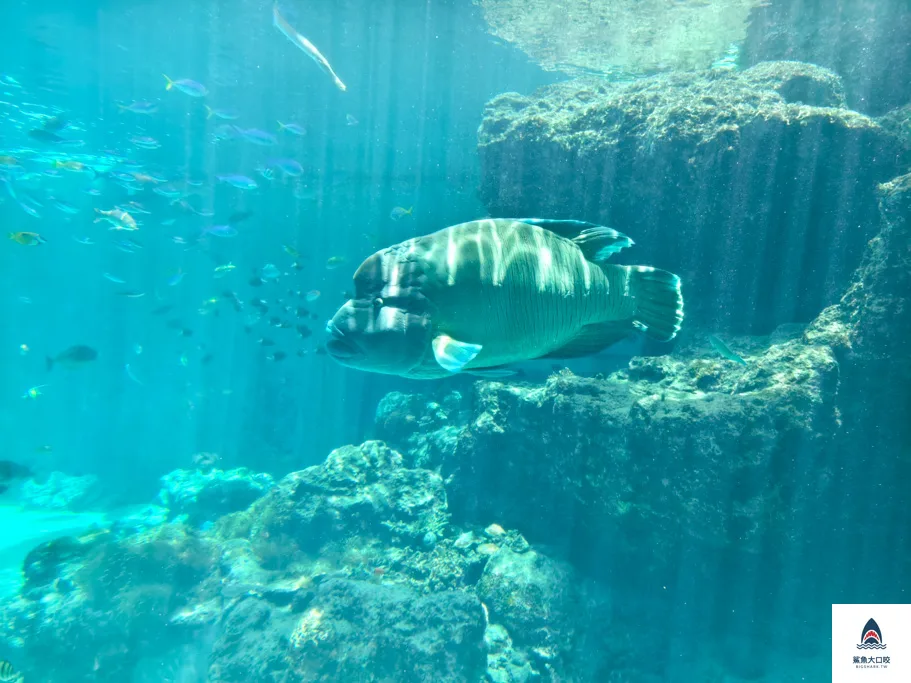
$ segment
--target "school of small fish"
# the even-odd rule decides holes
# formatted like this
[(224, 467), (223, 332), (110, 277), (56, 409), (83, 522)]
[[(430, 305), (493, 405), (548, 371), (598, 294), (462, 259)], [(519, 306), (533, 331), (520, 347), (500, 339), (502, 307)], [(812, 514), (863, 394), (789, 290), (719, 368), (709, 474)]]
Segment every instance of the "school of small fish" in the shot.
[[(299, 160), (312, 127), (276, 111), (268, 123), (246, 119), (245, 111), (218, 101), (218, 89), (166, 68), (155, 70), (155, 77), (137, 86), (137, 96), (109, 103), (122, 127), (110, 127), (108, 132), (53, 104), (44, 104), (26, 81), (0, 74), (0, 108), (12, 132), (0, 141), (0, 213), (8, 226), (8, 258), (29, 258), (29, 268), (52, 267), (55, 259), (87, 260), (94, 249), (107, 255), (89, 279), (128, 305), (145, 307), (150, 316), (189, 344), (175, 361), (180, 367), (211, 362), (217, 350), (192, 341), (197, 316), (220, 316), (223, 310), (233, 311), (269, 362), (280, 362), (290, 357), (326, 352), (313, 335), (313, 321), (324, 320), (335, 306), (320, 311), (327, 273), (349, 262), (341, 254), (318, 258), (292, 243), (268, 243), (271, 226), (260, 225), (258, 205), (267, 207), (276, 193), (286, 193), (301, 202), (318, 201), (316, 188), (326, 186), (322, 169), (309, 167)], [(118, 354), (98, 351), (87, 339), (73, 339), (43, 350), (46, 373), (92, 365)], [(166, 161), (190, 157), (187, 145), (237, 146), (245, 150), (243, 158), (255, 160), (244, 168), (213, 168), (204, 172)], [(275, 2), (271, 10), (273, 26), (319, 68), (342, 93), (348, 89), (322, 52), (292, 26)], [(209, 134), (197, 142), (161, 134), (176, 110), (183, 118), (185, 106)], [(240, 242), (237, 259), (251, 241), (273, 256), (260, 265), (236, 266), (225, 252), (232, 249)], [(123, 367), (123, 376), (141, 387), (155, 370), (142, 367), (141, 344)], [(19, 390), (28, 401), (39, 400), (52, 384), (37, 376), (33, 386)], [(211, 287), (211, 295), (198, 303), (181, 296), (190, 283)], [(396, 206), (379, 214), (397, 222), (413, 216), (413, 207)], [(136, 264), (148, 258), (155, 276), (138, 278)], [(358, 119), (346, 113), (344, 127), (358, 126)], [(33, 300), (23, 292), (16, 299), (25, 306)], [(20, 348), (23, 357), (31, 350), (24, 342)], [(289, 63), (298, 61), (290, 50)]]

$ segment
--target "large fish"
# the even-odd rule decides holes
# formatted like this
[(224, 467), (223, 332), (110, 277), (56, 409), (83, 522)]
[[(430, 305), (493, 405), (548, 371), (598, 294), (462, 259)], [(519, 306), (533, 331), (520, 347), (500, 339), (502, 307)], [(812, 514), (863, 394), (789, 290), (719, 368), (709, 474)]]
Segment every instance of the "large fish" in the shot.
[(457, 225), (383, 249), (366, 259), (354, 274), (355, 296), (343, 305), (328, 324), (327, 352), (341, 364), (363, 370), (412, 378), (438, 378), (461, 372), (492, 376), (510, 375), (510, 364), (533, 359), (577, 357), (596, 353), (637, 330), (652, 338), (668, 342), (678, 333), (683, 317), (680, 281), (675, 274), (645, 266), (606, 265), (610, 255), (633, 244), (632, 239), (610, 228), (577, 221), (534, 219), (488, 219)]

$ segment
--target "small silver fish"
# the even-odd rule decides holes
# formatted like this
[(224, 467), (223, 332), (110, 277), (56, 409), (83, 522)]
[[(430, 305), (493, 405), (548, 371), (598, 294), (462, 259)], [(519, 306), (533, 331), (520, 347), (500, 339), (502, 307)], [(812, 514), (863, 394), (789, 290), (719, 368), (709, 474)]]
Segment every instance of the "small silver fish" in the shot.
[(719, 338), (713, 335), (709, 335), (708, 338), (710, 344), (717, 353), (727, 360), (743, 365), (747, 365), (747, 363), (744, 359), (729, 348), (728, 345)]
[(273, 22), (275, 27), (279, 29), (291, 42), (306, 54), (326, 73), (332, 78), (336, 86), (342, 91), (346, 91), (346, 86), (335, 73), (328, 61), (310, 41), (296, 31), (280, 13), (277, 1), (273, 6)]

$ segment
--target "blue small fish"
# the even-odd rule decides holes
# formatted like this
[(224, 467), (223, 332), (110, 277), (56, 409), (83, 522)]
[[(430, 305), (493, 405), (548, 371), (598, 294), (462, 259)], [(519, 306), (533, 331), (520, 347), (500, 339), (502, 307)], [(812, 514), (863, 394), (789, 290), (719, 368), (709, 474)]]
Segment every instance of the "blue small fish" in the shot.
[(134, 136), (129, 140), (133, 145), (142, 148), (151, 150), (160, 148), (161, 146), (160, 142), (154, 138), (147, 136)]
[(194, 97), (205, 97), (208, 93), (207, 88), (202, 84), (190, 79), (171, 80), (167, 75), (163, 75), (167, 82), (166, 86), (166, 90), (175, 89), (188, 95)]
[(171, 200), (180, 198), (183, 194), (183, 192), (171, 184), (164, 185), (160, 185), (153, 188), (152, 192)]
[(136, 181), (135, 177), (130, 173), (118, 171), (112, 171), (110, 176), (117, 180), (126, 183), (135, 183)]
[(279, 270), (275, 265), (270, 263), (265, 265), (261, 270), (260, 274), (262, 281), (271, 281), (277, 279), (281, 274)]
[(249, 129), (238, 129), (241, 137), (250, 143), (262, 146), (272, 146), (277, 143), (277, 139), (274, 135), (258, 129), (253, 128)]
[(290, 177), (300, 177), (303, 173), (303, 168), (300, 163), (293, 159), (281, 158), (276, 159), (272, 159), (267, 162), (267, 165), (281, 170), (284, 175)]
[(145, 115), (150, 115), (156, 113), (158, 110), (158, 104), (153, 102), (145, 101), (135, 101), (128, 105), (118, 104), (118, 108), (123, 112), (130, 112)]
[(103, 277), (108, 280), (116, 284), (125, 284), (126, 281), (120, 278), (109, 273), (103, 273)]
[(184, 277), (185, 273), (180, 269), (171, 274), (166, 282), (170, 286), (175, 286), (179, 284)]
[(120, 250), (126, 253), (135, 253), (143, 248), (143, 245), (133, 240), (127, 238), (115, 242), (115, 246)]
[(743, 365), (747, 365), (747, 362), (741, 357), (729, 348), (728, 345), (719, 338), (713, 335), (709, 335), (708, 340), (713, 349), (720, 355), (727, 360)]
[(74, 215), (79, 213), (79, 209), (73, 205), (61, 200), (56, 199), (52, 197), (49, 200), (53, 207), (62, 212), (70, 215)]
[(238, 233), (236, 229), (229, 225), (218, 225), (216, 226), (211, 226), (203, 229), (203, 236), (208, 235), (212, 235), (218, 237), (235, 237)]
[(35, 218), (40, 218), (41, 216), (35, 207), (20, 200), (19, 204), (22, 209), (29, 215)]
[(218, 175), (217, 180), (228, 184), (236, 188), (243, 190), (252, 190), (258, 187), (257, 183), (253, 179), (243, 175), (237, 174), (227, 174), (223, 175)]
[(207, 106), (206, 105), (207, 114), (207, 118), (210, 118), (214, 117), (223, 120), (231, 121), (236, 120), (240, 117), (239, 113), (235, 110), (229, 109), (217, 109)]
[(413, 216), (413, 206), (406, 209), (400, 206), (396, 206), (391, 210), (390, 214), (390, 218), (397, 221), (407, 216)]
[(241, 133), (239, 128), (231, 124), (222, 124), (217, 126), (213, 132), (213, 141), (218, 142), (224, 140), (233, 140), (239, 137)]
[(294, 123), (285, 123), (278, 121), (279, 128), (279, 132), (287, 131), (288, 132), (298, 136), (302, 136), (306, 135), (306, 129), (302, 126), (298, 124)]

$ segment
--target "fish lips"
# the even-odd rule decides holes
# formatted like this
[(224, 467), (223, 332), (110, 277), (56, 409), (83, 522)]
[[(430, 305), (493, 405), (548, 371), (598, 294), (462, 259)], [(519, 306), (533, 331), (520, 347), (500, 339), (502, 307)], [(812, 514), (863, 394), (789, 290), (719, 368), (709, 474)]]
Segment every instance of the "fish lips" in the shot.
[(351, 340), (346, 338), (343, 332), (331, 320), (326, 327), (326, 331), (331, 337), (326, 344), (326, 350), (332, 357), (341, 360), (353, 358), (361, 354), (356, 345)]

